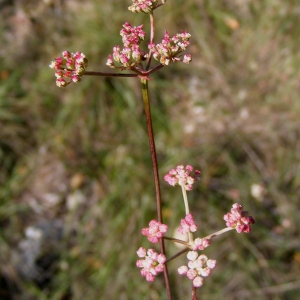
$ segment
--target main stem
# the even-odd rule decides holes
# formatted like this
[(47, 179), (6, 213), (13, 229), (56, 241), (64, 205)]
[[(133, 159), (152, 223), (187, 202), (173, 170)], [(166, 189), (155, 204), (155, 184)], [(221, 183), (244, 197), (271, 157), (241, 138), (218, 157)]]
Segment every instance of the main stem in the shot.
[[(150, 106), (149, 98), (148, 85), (148, 80), (144, 78), (141, 78), (142, 88), (142, 93), (147, 123), (148, 134), (152, 163), (156, 195), (157, 216), (159, 222), (163, 223), (162, 210), (161, 195), (159, 178), (158, 167), (154, 136), (152, 122)], [(167, 264), (165, 264), (164, 273), (166, 288), (168, 300), (172, 300), (171, 291), (168, 272)], [(161, 253), (165, 255), (165, 250), (164, 239), (160, 239), (160, 247)]]

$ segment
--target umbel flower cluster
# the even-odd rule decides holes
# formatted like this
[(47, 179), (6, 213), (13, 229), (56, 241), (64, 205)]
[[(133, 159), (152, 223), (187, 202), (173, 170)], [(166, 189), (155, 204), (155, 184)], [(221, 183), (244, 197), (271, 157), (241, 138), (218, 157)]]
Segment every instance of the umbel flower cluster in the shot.
[(190, 251), (187, 253), (187, 257), (189, 261), (187, 266), (185, 265), (182, 266), (178, 268), (178, 273), (181, 275), (185, 275), (191, 280), (192, 280), (194, 288), (195, 287), (199, 287), (203, 285), (203, 278), (201, 277), (206, 277), (210, 275), (212, 269), (215, 268), (216, 264), (216, 260), (212, 260), (207, 258), (207, 256), (203, 254), (199, 255), (198, 252), (194, 251)]
[(130, 23), (126, 22), (123, 26), (122, 30), (120, 32), (121, 37), (122, 35), (123, 49), (119, 46), (114, 46), (112, 55), (109, 55), (106, 63), (109, 67), (113, 68), (119, 67), (115, 63), (118, 63), (120, 69), (121, 68), (131, 68), (140, 63), (145, 59), (145, 53), (141, 51), (139, 45), (141, 41), (145, 39), (145, 33), (142, 29), (143, 25), (132, 27)]
[(137, 255), (141, 258), (145, 258), (140, 260), (136, 261), (136, 266), (140, 268), (142, 268), (141, 271), (141, 275), (147, 278), (145, 279), (150, 282), (154, 281), (156, 275), (162, 272), (163, 272), (166, 259), (165, 255), (161, 254), (158, 254), (154, 249), (150, 249), (146, 250), (146, 249), (142, 247), (141, 246), (137, 252)]
[(158, 61), (163, 65), (168, 65), (172, 62), (181, 61), (188, 64), (192, 60), (191, 55), (188, 54), (183, 56), (182, 60), (179, 55), (186, 50), (187, 46), (190, 44), (189, 39), (192, 36), (186, 32), (179, 33), (172, 37), (171, 38), (169, 34), (166, 30), (164, 37), (161, 42), (162, 43), (157, 44), (153, 43), (149, 43), (148, 46), (149, 50), (153, 53), (153, 58)]
[(229, 227), (235, 228), (236, 229), (238, 233), (245, 232), (250, 232), (251, 229), (250, 224), (254, 224), (255, 222), (252, 216), (248, 217), (248, 213), (249, 212), (241, 210), (244, 208), (240, 204), (236, 203), (232, 207), (231, 211), (224, 216), (224, 220), (226, 221), (226, 225)]
[(168, 229), (168, 226), (159, 222), (155, 220), (151, 220), (149, 224), (149, 227), (145, 228), (142, 229), (142, 234), (145, 236), (147, 236), (148, 240), (153, 243), (158, 243), (160, 238), (162, 238), (164, 234)]
[(186, 234), (190, 232), (195, 232), (198, 228), (198, 227), (195, 222), (192, 214), (187, 214), (185, 218), (181, 219), (181, 224), (178, 230), (181, 234)]
[[(145, 33), (142, 28), (143, 24), (133, 28), (127, 21), (123, 26), (123, 28), (120, 33), (124, 45), (122, 49), (118, 45), (113, 48), (112, 55), (109, 55), (106, 63), (109, 67), (113, 68), (130, 69), (134, 71), (133, 67), (137, 65), (148, 58), (149, 54), (140, 49), (140, 43), (145, 39)], [(188, 39), (192, 36), (186, 32), (179, 33), (172, 37), (170, 37), (169, 33), (166, 31), (161, 43), (156, 44), (152, 42), (148, 44), (148, 48), (153, 56), (154, 59), (158, 61), (163, 65), (168, 65), (172, 62), (180, 61), (187, 64), (192, 61), (191, 55), (187, 54), (183, 56), (183, 58), (180, 57), (190, 43)]]
[[(185, 217), (181, 219), (178, 231), (183, 235), (191, 237), (187, 243), (185, 240), (179, 240), (165, 236), (168, 229), (167, 225), (155, 220), (151, 220), (148, 227), (142, 229), (142, 234), (146, 236), (149, 241), (156, 244), (162, 238), (186, 245), (188, 264), (179, 267), (177, 272), (181, 275), (186, 275), (192, 282), (194, 288), (202, 287), (204, 279), (211, 274), (211, 270), (216, 267), (216, 260), (210, 259), (205, 255), (197, 251), (202, 251), (210, 245), (210, 238), (234, 229), (239, 233), (243, 232), (248, 233), (251, 229), (250, 224), (254, 224), (255, 222), (252, 216), (248, 216), (248, 212), (242, 210), (242, 205), (235, 203), (232, 207), (230, 212), (226, 213), (224, 217), (227, 227), (204, 238), (199, 238), (193, 239), (192, 234), (197, 231), (198, 227), (194, 219), (192, 214), (188, 213)], [(167, 261), (164, 255), (160, 256), (155, 250), (151, 249), (147, 250), (142, 247), (137, 251), (137, 255), (141, 258), (145, 258), (143, 260), (139, 259), (136, 264), (141, 270), (141, 275), (145, 277), (147, 281), (153, 281), (158, 274), (163, 271), (164, 265)], [(187, 165), (186, 167), (180, 165), (170, 171), (164, 178), (171, 186), (180, 185), (183, 190), (192, 190), (193, 185), (200, 175), (200, 170), (194, 170), (193, 166)], [(173, 259), (171, 257), (168, 262)]]
[(156, 0), (133, 0), (133, 4), (128, 8), (129, 10), (135, 13), (143, 12), (144, 13), (151, 13), (154, 9), (163, 4), (167, 1), (165, 0), (158, 1)]
[(72, 82), (80, 82), (81, 78), (84, 73), (88, 63), (88, 61), (83, 53), (79, 52), (73, 53), (68, 52), (70, 51), (62, 51), (62, 57), (55, 58), (55, 60), (51, 62), (50, 67), (56, 70), (55, 75), (57, 79), (56, 82), (57, 86), (62, 87), (66, 86)]
[(199, 170), (195, 170), (193, 175), (191, 174), (193, 170), (192, 166), (188, 165), (185, 167), (182, 165), (178, 165), (175, 169), (171, 169), (168, 174), (164, 175), (164, 180), (168, 182), (169, 184), (173, 186), (177, 185), (177, 184), (185, 187), (185, 189), (189, 191), (192, 190), (192, 187), (195, 181), (199, 179), (201, 173)]

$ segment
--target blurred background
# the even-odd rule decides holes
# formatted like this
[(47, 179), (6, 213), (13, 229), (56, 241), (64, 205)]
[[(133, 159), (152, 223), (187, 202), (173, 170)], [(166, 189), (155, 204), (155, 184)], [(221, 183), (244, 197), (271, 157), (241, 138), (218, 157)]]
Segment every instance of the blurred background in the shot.
[[(121, 44), (120, 29), (127, 20), (133, 25), (145, 24), (144, 28), (148, 33), (149, 21), (145, 14), (133, 14), (126, 9), (132, 1), (105, 0), (0, 0), (0, 253), (0, 300), (35, 300), (166, 299), (162, 275), (149, 285), (135, 266), (136, 250), (141, 246), (150, 247), (150, 243), (139, 232), (156, 215), (155, 196), (146, 126), (139, 80), (127, 78), (84, 77), (80, 84), (72, 84), (65, 89), (56, 87), (54, 73), (47, 65), (64, 50), (83, 52), (89, 60), (88, 71), (113, 71), (104, 65), (113, 45)], [(300, 5), (298, 0), (281, 1), (277, 0), (170, 0), (156, 12), (156, 42), (160, 41), (166, 29), (172, 35), (186, 29), (192, 36), (188, 53), (194, 58), (190, 65), (174, 64), (155, 73), (149, 84), (161, 180), (169, 169), (181, 164), (190, 164), (202, 171), (201, 180), (188, 195), (192, 211), (199, 226), (198, 234), (202, 237), (225, 227), (223, 216), (235, 202), (241, 203), (257, 221), (250, 234), (242, 234), (232, 231), (214, 239), (204, 254), (217, 261), (217, 266), (198, 292), (201, 300), (238, 299), (296, 300), (300, 293), (300, 243), (299, 239), (300, 181), (300, 29), (299, 25)], [(163, 213), (171, 235), (185, 213), (180, 188), (169, 187), (162, 179)], [(177, 274), (177, 270), (187, 259), (183, 256), (169, 264), (174, 299), (190, 299), (191, 281)], [(167, 242), (168, 257), (178, 252), (173, 244)]]

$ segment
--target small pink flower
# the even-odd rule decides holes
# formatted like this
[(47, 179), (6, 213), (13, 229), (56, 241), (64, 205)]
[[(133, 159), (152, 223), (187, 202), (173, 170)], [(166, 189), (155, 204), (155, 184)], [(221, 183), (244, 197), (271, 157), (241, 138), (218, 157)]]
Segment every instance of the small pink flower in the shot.
[(187, 258), (191, 261), (197, 260), (195, 259), (198, 257), (198, 253), (195, 251), (189, 251), (187, 254)]
[(77, 75), (72, 75), (71, 78), (74, 83), (75, 81), (75, 83), (80, 81), (80, 77)]
[(192, 214), (188, 214), (184, 219), (181, 219), (181, 225), (178, 230), (181, 234), (185, 234), (191, 232), (195, 232), (198, 228), (198, 226), (196, 225)]
[(188, 271), (188, 267), (186, 266), (182, 266), (178, 268), (178, 273), (181, 275), (183, 275), (187, 273)]
[(188, 55), (184, 55), (182, 62), (188, 64), (190, 63), (192, 59), (191, 56), (192, 55), (186, 54)]
[(200, 275), (204, 277), (208, 277), (209, 276), (211, 272), (210, 268), (206, 267), (207, 268), (202, 268), (200, 272)]
[(71, 57), (71, 53), (68, 51), (63, 51), (62, 54), (65, 59), (66, 57), (66, 59)]
[(241, 210), (243, 209), (242, 205), (235, 203), (232, 207), (230, 212), (225, 215), (224, 216), (224, 220), (226, 221), (226, 225), (227, 227), (231, 227), (236, 229), (238, 233), (244, 232), (247, 233), (251, 231), (251, 229), (250, 224), (254, 224), (256, 222), (255, 221), (252, 216), (248, 217), (248, 213), (249, 212)]
[(146, 255), (146, 249), (142, 247), (140, 247), (137, 252), (137, 255), (142, 258), (143, 257), (147, 256)]
[(109, 55), (107, 60), (106, 65), (111, 66), (109, 67), (114, 67), (113, 59), (111, 55)]
[(159, 222), (155, 220), (151, 220), (149, 224), (149, 227), (145, 228), (142, 229), (142, 234), (146, 236), (147, 236), (148, 240), (153, 243), (158, 243), (160, 239), (161, 238), (163, 237), (165, 232), (168, 230), (168, 226)]
[(55, 77), (60, 78), (62, 78), (64, 76), (64, 72), (61, 70), (57, 70), (55, 73)]
[(207, 266), (211, 269), (215, 268), (216, 264), (216, 260), (214, 260), (208, 259), (206, 262)]
[(150, 249), (146, 250), (145, 248), (141, 247), (137, 250), (137, 255), (141, 258), (145, 258), (141, 260), (137, 260), (136, 265), (137, 267), (142, 268), (140, 272), (142, 276), (146, 277), (146, 280), (150, 282), (154, 281), (155, 277), (159, 273), (163, 272), (166, 259), (165, 255), (161, 254), (158, 254), (154, 249)]
[(203, 284), (203, 278), (199, 276), (196, 276), (193, 280), (193, 286), (197, 288), (202, 286)]
[(211, 271), (216, 265), (216, 261), (214, 260), (208, 259), (207, 256), (203, 255), (198, 256), (198, 253), (195, 251), (190, 251), (187, 253), (187, 257), (189, 261), (187, 266), (182, 266), (178, 269), (178, 273), (181, 275), (186, 275), (189, 279), (193, 281), (193, 286), (195, 287), (199, 287), (203, 285), (203, 278), (201, 277), (206, 277), (210, 275)]
[(187, 273), (186, 274), (189, 279), (192, 280), (197, 276), (197, 271), (193, 269), (189, 269)]
[(75, 60), (76, 63), (81, 64), (79, 63), (84, 63), (85, 59), (85, 55), (84, 54), (80, 52), (76, 52), (74, 56)]
[(62, 78), (58, 78), (56, 81), (56, 85), (59, 87), (63, 87), (67, 86), (68, 83)]
[(185, 168), (183, 165), (178, 165), (175, 169), (171, 169), (168, 174), (164, 175), (164, 180), (168, 182), (170, 185), (174, 186), (177, 184), (185, 187), (186, 190), (192, 190), (193, 183), (197, 180), (199, 179), (200, 175), (201, 172), (199, 170), (195, 170), (193, 175), (191, 172), (193, 171), (193, 167), (189, 165), (188, 164)]

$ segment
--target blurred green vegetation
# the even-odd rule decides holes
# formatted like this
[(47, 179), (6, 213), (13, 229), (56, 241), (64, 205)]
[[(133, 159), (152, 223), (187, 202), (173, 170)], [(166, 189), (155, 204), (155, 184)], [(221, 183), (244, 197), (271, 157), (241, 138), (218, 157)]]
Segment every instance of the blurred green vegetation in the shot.
[[(166, 299), (162, 275), (149, 285), (135, 267), (136, 251), (141, 245), (149, 247), (148, 241), (140, 236), (140, 231), (155, 215), (155, 197), (147, 135), (139, 81), (135, 79), (84, 78), (81, 83), (62, 89), (56, 87), (53, 71), (47, 67), (63, 50), (82, 51), (88, 58), (90, 71), (112, 71), (104, 65), (113, 46), (122, 42), (119, 33), (122, 24), (127, 21), (134, 25), (144, 24), (149, 29), (147, 15), (130, 13), (127, 8), (132, 1), (60, 0), (38, 1), (12, 0), (0, 2), (0, 43), (0, 225), (0, 299), (37, 300)], [(300, 209), (300, 102), (299, 1), (265, 0), (261, 1), (239, 0), (170, 0), (156, 12), (156, 40), (160, 40), (165, 30), (172, 34), (185, 29), (192, 34), (190, 50), (194, 60), (190, 65), (174, 64), (155, 74), (149, 84), (161, 177), (171, 168), (179, 164), (190, 164), (202, 170), (202, 180), (189, 195), (192, 209), (199, 225), (199, 235), (204, 236), (224, 227), (223, 216), (234, 202), (240, 202), (257, 220), (250, 234), (244, 235), (230, 232), (215, 239), (205, 253), (218, 261), (217, 267), (199, 291), (201, 300), (279, 299), (294, 300), (299, 295), (300, 273), (299, 213)], [(162, 182), (164, 218), (172, 233), (184, 212), (180, 188), (171, 188)], [(171, 282), (175, 299), (190, 299), (190, 281), (177, 275), (176, 269), (185, 261), (184, 257), (170, 263)], [(172, 244), (166, 244), (169, 256), (177, 251)]]

